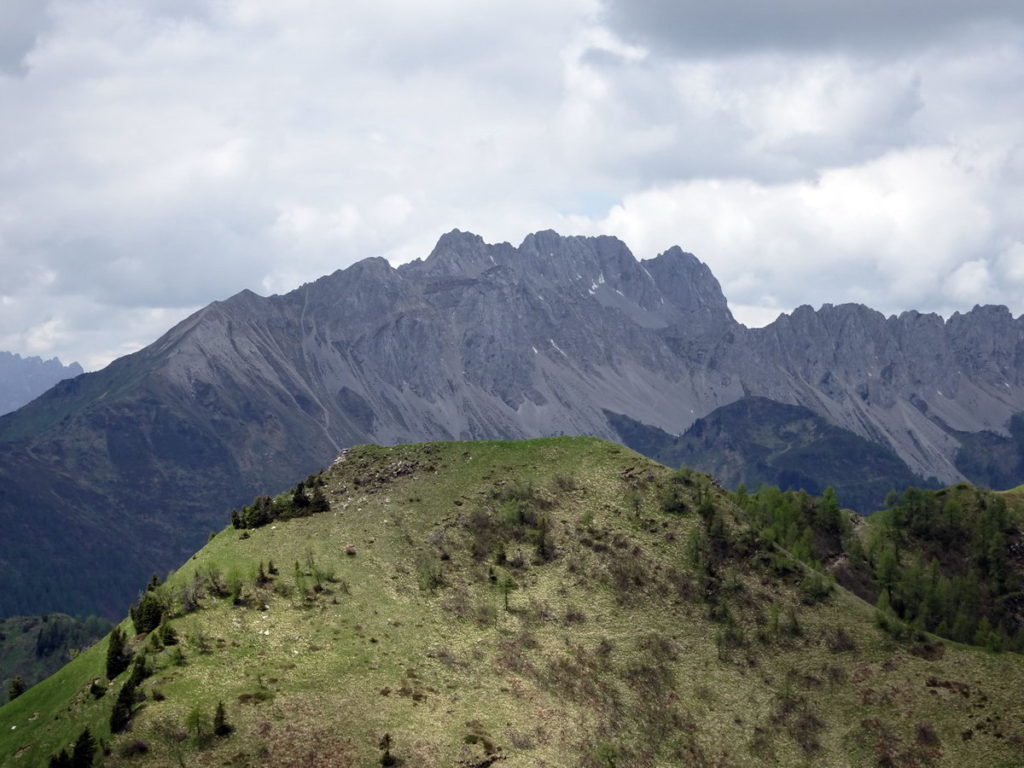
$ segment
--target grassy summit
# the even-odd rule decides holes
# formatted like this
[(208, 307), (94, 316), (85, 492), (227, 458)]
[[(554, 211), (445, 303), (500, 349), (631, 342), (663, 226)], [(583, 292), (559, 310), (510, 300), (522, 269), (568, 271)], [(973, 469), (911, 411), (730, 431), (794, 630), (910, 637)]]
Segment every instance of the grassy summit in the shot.
[[(164, 611), (163, 627), (138, 635), (130, 619), (121, 624), (136, 659), (145, 656), (148, 675), (128, 669), (106, 681), (106, 640), (0, 710), (0, 765), (43, 766), (87, 727), (110, 753), (96, 757), (108, 766), (366, 766), (390, 763), (407, 766), (623, 766), (888, 765), (1009, 766), (1024, 763), (1024, 656), (934, 641), (898, 642), (877, 627), (874, 608), (795, 561), (787, 568), (746, 523), (750, 516), (704, 475), (670, 470), (621, 447), (589, 437), (520, 442), (441, 443), (352, 449), (319, 479), (305, 482), (329, 500), (329, 510), (248, 529), (226, 528), (141, 602), (135, 622), (161, 621), (146, 611), (154, 604)], [(129, 724), (122, 733), (110, 734), (111, 711), (132, 674), (141, 678), (128, 705)], [(231, 733), (212, 733), (219, 702)], [(271, 508), (288, 510), (290, 493)]]

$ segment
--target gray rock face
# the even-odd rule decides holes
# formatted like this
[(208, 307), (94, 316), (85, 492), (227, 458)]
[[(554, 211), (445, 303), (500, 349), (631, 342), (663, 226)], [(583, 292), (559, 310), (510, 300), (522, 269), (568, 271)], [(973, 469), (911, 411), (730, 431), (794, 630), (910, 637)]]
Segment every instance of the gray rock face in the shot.
[[(0, 540), (0, 577), (13, 586), (0, 596), (0, 613), (64, 610), (116, 615), (153, 570), (174, 565), (226, 519), (226, 509), (260, 492), (279, 490), (328, 463), (342, 447), (362, 442), (391, 443), (436, 439), (519, 438), (564, 433), (619, 437), (606, 413), (620, 414), (676, 435), (716, 409), (752, 394), (807, 408), (831, 422), (891, 448), (919, 475), (957, 481), (958, 434), (988, 429), (1004, 434), (1011, 414), (1024, 410), (1024, 320), (999, 307), (980, 307), (946, 321), (912, 312), (889, 318), (861, 306), (801, 308), (763, 329), (746, 329), (733, 319), (718, 283), (705, 264), (677, 247), (639, 262), (617, 238), (563, 237), (551, 231), (528, 235), (519, 248), (455, 230), (441, 238), (429, 257), (395, 268), (382, 259), (368, 259), (283, 295), (263, 298), (247, 291), (197, 312), (150, 346), (99, 371), (64, 383), (0, 421), (0, 525), (18, 534)], [(87, 558), (121, 574), (125, 588), (110, 593), (84, 566)], [(50, 559), (39, 567), (18, 548), (42, 541)], [(132, 546), (110, 547), (112, 531)], [(51, 599), (36, 587), (49, 578)]]
[(30, 357), (24, 358), (15, 353), (0, 351), (0, 415), (13, 411), (34, 399), (59, 381), (83, 374), (83, 369), (76, 361), (65, 367), (56, 357), (45, 361), (38, 357)]
[(762, 329), (746, 330), (726, 363), (740, 374), (750, 393), (809, 408), (832, 422), (894, 450), (916, 474), (949, 483), (964, 479), (952, 462), (960, 444), (954, 433), (988, 430), (1005, 435), (1010, 417), (1024, 409), (1024, 317), (1015, 320), (1005, 307), (977, 307), (966, 315), (956, 314), (946, 322), (939, 316), (908, 312), (888, 318), (861, 305), (824, 306), (817, 312), (806, 306)]

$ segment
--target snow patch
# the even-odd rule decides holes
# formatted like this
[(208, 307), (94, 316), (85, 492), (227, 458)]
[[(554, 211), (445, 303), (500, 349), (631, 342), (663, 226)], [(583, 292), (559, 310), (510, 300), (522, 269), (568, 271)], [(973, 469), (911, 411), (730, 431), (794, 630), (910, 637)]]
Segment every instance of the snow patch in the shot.
[(564, 357), (568, 357), (564, 351), (555, 343), (553, 339), (548, 339), (552, 347)]

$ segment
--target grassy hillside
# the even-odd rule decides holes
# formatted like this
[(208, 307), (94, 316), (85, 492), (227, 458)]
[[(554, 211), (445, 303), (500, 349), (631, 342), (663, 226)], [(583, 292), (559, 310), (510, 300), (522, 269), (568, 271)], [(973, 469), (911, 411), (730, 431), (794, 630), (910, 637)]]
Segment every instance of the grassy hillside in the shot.
[(0, 701), (6, 701), (6, 695), (13, 680), (19, 677), (25, 685), (31, 685), (57, 671), (77, 652), (92, 645), (110, 630), (112, 623), (94, 616), (81, 620), (62, 614), (49, 614), (44, 616), (14, 617), (0, 620)]
[[(739, 766), (772, 765), (1013, 766), (1024, 762), (1024, 657), (947, 643), (896, 640), (876, 626), (874, 608), (785, 556), (748, 526), (749, 515), (702, 474), (671, 471), (624, 448), (587, 437), (524, 441), (353, 448), (336, 466), (265, 508), (289, 513), (298, 494), (323, 492), (330, 509), (249, 529), (225, 528), (141, 604), (135, 620), (172, 628), (174, 644), (166, 627), (137, 635), (129, 619), (122, 624), (135, 657), (147, 659), (124, 733), (110, 734), (110, 715), (133, 670), (106, 679), (107, 639), (0, 710), (0, 765), (43, 766), (87, 727), (109, 752), (96, 758), (108, 766), (364, 766), (389, 764), (409, 766)], [(212, 734), (217, 703), (223, 703), (230, 734)]]

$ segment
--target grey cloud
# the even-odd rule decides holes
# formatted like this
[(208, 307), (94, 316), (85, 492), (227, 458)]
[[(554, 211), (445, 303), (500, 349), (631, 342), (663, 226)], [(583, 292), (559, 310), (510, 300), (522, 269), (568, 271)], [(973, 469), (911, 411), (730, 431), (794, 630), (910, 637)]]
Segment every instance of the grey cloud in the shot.
[[(426, 255), (440, 233), (459, 226), (498, 242), (550, 227), (578, 235), (613, 231), (644, 257), (677, 243), (707, 259), (741, 304), (812, 303), (837, 299), (821, 286), (840, 285), (882, 307), (957, 305), (990, 283), (1024, 295), (1024, 178), (1014, 152), (1021, 135), (1024, 52), (1014, 28), (965, 30), (952, 44), (889, 57), (828, 53), (794, 56), (752, 48), (744, 40), (788, 41), (795, 3), (772, 20), (729, 0), (724, 15), (684, 2), (702, 26), (704, 59), (675, 55), (680, 14), (650, 1), (610, 6), (619, 34), (604, 27), (597, 0), (492, 0), (450, 0), (428, 6), (409, 0), (347, 5), (325, 0), (229, 3), (210, 0), (64, 0), (16, 35), (0, 23), (0, 67), (22, 67), (24, 77), (0, 77), (0, 102), (18, 116), (0, 125), (0, 348), (79, 360), (92, 366), (152, 339), (189, 309), (248, 287), (262, 293), (285, 290), (369, 255), (405, 260)], [(887, 208), (870, 204), (930, 172), (934, 159), (857, 174), (837, 189), (835, 174), (935, 145), (982, 167), (975, 178), (941, 177)], [(930, 256), (942, 238), (927, 236), (946, 221), (963, 223), (968, 233), (943, 251), (953, 299), (939, 296), (940, 282), (912, 291)], [(968, 16), (941, 3), (919, 31), (893, 16), (891, 39), (940, 34)], [(646, 53), (621, 42), (663, 21), (673, 56), (652, 45)], [(809, 8), (806, 24), (832, 25), (820, 38), (838, 44), (849, 10), (832, 17)], [(913, 215), (950, 186), (962, 192), (930, 218)], [(732, 13), (769, 29), (714, 31)], [(0, 0), (2, 9), (42, 5)], [(845, 45), (869, 34), (854, 30)], [(885, 251), (865, 269), (864, 257)]]
[(26, 70), (24, 58), (34, 47), (38, 38), (45, 32), (49, 25), (48, 3), (41, 0), (4, 0), (0, 5), (0, 73), (11, 75), (23, 75)]
[(960, 0), (803, 0), (716, 0), (607, 0), (606, 10), (609, 23), (627, 38), (637, 39), (685, 57), (764, 50), (791, 51), (854, 50), (881, 52), (926, 44), (976, 25), (1008, 23), (1016, 25), (1024, 24), (1024, 6), (1016, 0), (980, 0), (971, 3)]

